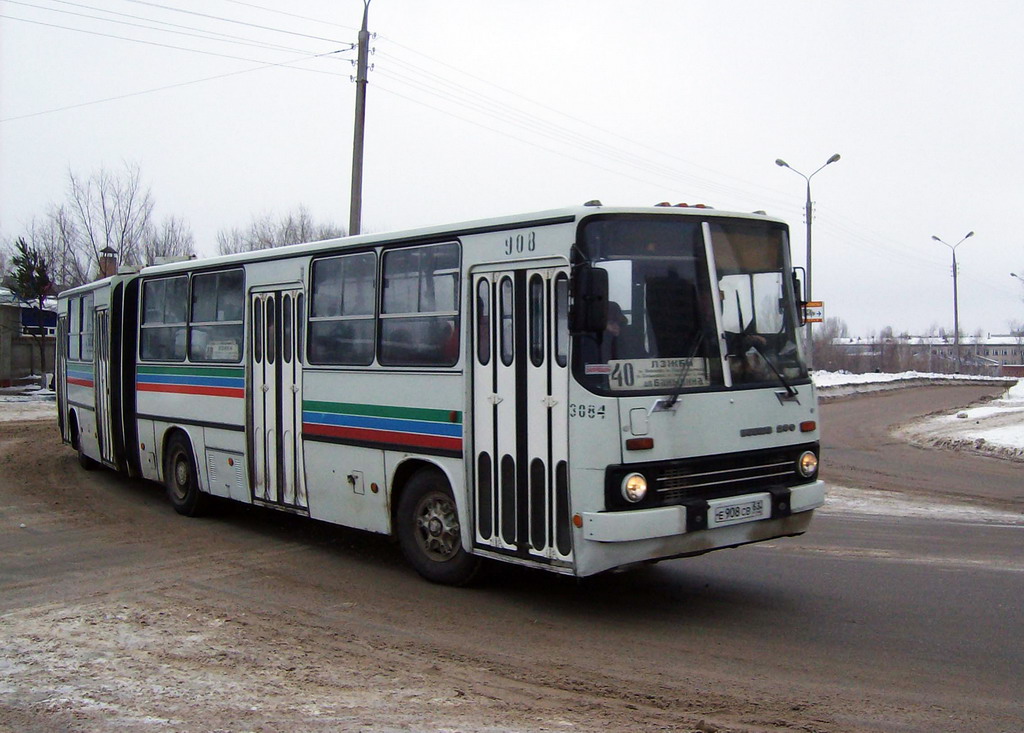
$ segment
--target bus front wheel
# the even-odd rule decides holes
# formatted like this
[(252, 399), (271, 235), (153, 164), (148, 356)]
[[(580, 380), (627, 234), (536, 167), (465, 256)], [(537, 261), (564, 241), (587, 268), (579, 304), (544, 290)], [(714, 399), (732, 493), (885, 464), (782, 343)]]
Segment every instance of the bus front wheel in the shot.
[(192, 451), (188, 441), (182, 435), (176, 435), (168, 442), (165, 467), (165, 483), (169, 500), (176, 512), (185, 516), (199, 516), (204, 512), (208, 498), (200, 489)]
[(471, 582), (480, 568), (480, 559), (466, 552), (461, 543), (461, 529), (456, 505), (449, 486), (443, 475), (435, 469), (424, 469), (414, 475), (403, 492), (399, 502), (397, 517), (398, 539), (404, 555), (417, 572), (431, 582), (460, 586)]

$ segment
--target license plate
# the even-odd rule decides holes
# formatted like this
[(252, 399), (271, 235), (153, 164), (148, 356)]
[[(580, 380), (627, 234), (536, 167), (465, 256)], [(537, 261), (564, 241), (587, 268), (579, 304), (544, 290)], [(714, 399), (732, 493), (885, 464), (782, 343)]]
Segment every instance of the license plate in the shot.
[(771, 517), (771, 494), (764, 493), (709, 501), (708, 522), (709, 528), (726, 526), (765, 519)]

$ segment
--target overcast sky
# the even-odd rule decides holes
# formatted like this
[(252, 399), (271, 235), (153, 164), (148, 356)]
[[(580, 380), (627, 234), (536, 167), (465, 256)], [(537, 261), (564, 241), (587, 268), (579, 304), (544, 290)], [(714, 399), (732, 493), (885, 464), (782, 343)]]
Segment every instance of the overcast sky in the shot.
[[(1012, 322), (1024, 323), (1024, 286), (1009, 273), (1024, 274), (1024, 239), (1017, 224), (1024, 199), (1024, 4), (1013, 0), (704, 1), (508, 0), (372, 0), (369, 16), (374, 52), (368, 88), (363, 230), (382, 231), (574, 205), (596, 198), (607, 204), (706, 203), (720, 209), (764, 210), (791, 223), (795, 264), (805, 261), (804, 179), (774, 163), (780, 157), (808, 175), (838, 151), (843, 158), (812, 178), (814, 294), (858, 336), (889, 326), (916, 333), (953, 323), (951, 254), (932, 234), (954, 245), (970, 230), (976, 234), (958, 248), (961, 326), (965, 332), (1006, 333)], [(156, 215), (185, 217), (203, 254), (214, 254), (216, 232), (305, 205), (317, 219), (347, 225), (355, 85), (349, 79), (363, 0), (79, 0), (1, 0), (0, 17), (0, 236), (8, 241), (65, 195), (68, 169), (80, 175), (137, 163), (156, 201)]]

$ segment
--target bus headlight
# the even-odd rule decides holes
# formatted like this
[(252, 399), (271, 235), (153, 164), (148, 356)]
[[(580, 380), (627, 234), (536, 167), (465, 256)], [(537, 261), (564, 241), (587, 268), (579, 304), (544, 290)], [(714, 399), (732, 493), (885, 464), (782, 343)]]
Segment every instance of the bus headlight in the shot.
[(818, 459), (814, 452), (810, 451), (803, 452), (796, 463), (800, 474), (805, 478), (809, 478), (815, 475), (818, 465)]
[(621, 486), (621, 492), (623, 497), (630, 503), (636, 503), (642, 501), (646, 495), (647, 491), (647, 483), (646, 479), (642, 474), (636, 473), (631, 473), (624, 477)]

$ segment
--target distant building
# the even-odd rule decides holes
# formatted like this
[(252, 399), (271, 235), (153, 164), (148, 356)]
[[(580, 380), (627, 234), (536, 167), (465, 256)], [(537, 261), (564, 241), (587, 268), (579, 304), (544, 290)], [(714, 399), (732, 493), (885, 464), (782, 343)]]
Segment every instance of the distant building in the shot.
[(41, 309), (23, 304), (7, 290), (0, 288), (0, 387), (7, 387), (43, 370), (40, 361), (38, 337), (41, 328), (44, 339), (46, 371), (52, 371), (54, 364), (55, 334), (57, 318), (56, 309)]
[[(880, 371), (891, 372), (910, 370), (945, 373), (957, 372), (958, 365), (956, 347), (951, 337), (902, 335), (884, 338), (838, 338), (833, 340), (827, 354), (815, 354), (815, 367), (823, 369), (844, 369), (857, 373)], [(1011, 334), (989, 334), (985, 336), (960, 337), (960, 360), (964, 373), (998, 376), (1024, 376), (1024, 332)]]

